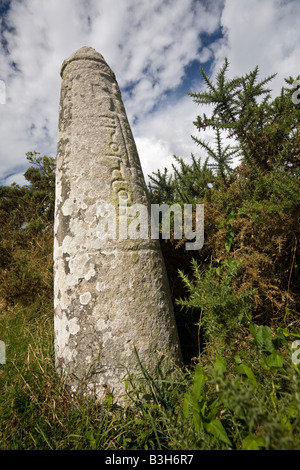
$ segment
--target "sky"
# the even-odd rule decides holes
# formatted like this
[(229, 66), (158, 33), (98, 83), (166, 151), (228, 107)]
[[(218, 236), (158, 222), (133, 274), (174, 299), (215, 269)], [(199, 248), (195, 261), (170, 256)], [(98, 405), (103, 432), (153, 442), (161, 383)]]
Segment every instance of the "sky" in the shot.
[[(25, 184), (24, 173), (29, 164), (26, 158), (26, 152), (36, 151), (42, 155), (56, 156), (59, 99), (61, 82), (60, 71), (62, 62), (81, 46), (91, 46), (101, 53), (115, 74), (121, 90), (123, 100), (135, 139), (145, 177), (158, 169), (171, 168), (175, 154), (189, 161), (191, 153), (200, 158), (202, 152), (190, 136), (199, 134), (192, 122), (203, 112), (187, 93), (201, 91), (204, 85), (200, 72), (201, 65), (212, 79), (220, 69), (226, 56), (230, 63), (228, 77), (246, 75), (258, 65), (261, 79), (276, 72), (278, 74), (271, 84), (273, 96), (279, 93), (286, 77), (300, 75), (300, 26), (300, 0), (0, 0), (0, 185), (8, 185), (12, 183)], [(209, 132), (205, 138), (210, 141), (213, 137)]]

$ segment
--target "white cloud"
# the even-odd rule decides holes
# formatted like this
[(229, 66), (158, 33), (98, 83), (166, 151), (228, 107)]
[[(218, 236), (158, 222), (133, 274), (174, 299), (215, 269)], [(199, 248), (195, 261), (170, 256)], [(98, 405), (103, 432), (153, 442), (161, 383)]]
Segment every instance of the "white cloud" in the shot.
[(9, 186), (10, 185), (14, 183), (15, 183), (21, 186), (28, 184), (28, 180), (27, 182), (23, 174), (24, 172), (21, 173), (17, 173), (13, 175), (6, 178), (4, 182), (4, 184)]
[[(4, 48), (0, 49), (1, 70), (0, 77), (7, 85), (7, 104), (0, 109), (0, 179), (26, 165), (25, 153), (34, 150), (51, 155), (55, 155), (56, 147), (60, 80), (59, 71), (62, 63), (70, 54), (83, 45), (90, 45), (103, 54), (115, 73), (122, 89), (132, 85), (130, 94), (123, 92), (123, 98), (131, 122), (151, 122), (150, 114), (154, 107), (159, 105), (166, 91), (175, 88), (180, 84), (184, 76), (186, 66), (197, 56), (200, 45), (199, 32), (212, 33), (218, 26), (219, 19), (215, 6), (204, 6), (201, 1), (183, 0), (124, 0), (120, 1), (104, 0), (12, 0), (5, 22), (11, 28), (3, 33), (9, 54)], [(171, 130), (182, 126), (179, 117), (172, 120), (171, 127), (160, 140), (164, 149), (173, 147), (167, 143)], [(148, 132), (149, 126), (138, 136), (154, 143), (154, 148), (158, 146), (159, 136)], [(155, 123), (159, 115), (155, 114), (153, 118)]]
[(165, 168), (171, 169), (171, 165), (174, 161), (173, 155), (189, 157), (195, 148), (190, 135), (194, 133), (195, 129), (192, 121), (196, 118), (197, 112), (197, 108), (190, 97), (185, 96), (174, 103), (164, 103), (153, 113), (140, 120), (135, 127), (136, 143), (139, 152), (144, 173), (146, 180), (150, 172)]
[[(55, 155), (57, 135), (59, 95), (61, 79), (59, 73), (62, 62), (74, 51), (84, 45), (90, 45), (103, 55), (116, 74), (137, 145), (145, 175), (165, 166), (170, 167), (173, 153), (188, 158), (191, 152), (200, 153), (189, 135), (196, 132), (192, 122), (200, 111), (190, 97), (178, 95), (177, 88), (185, 79), (186, 67), (195, 59), (202, 61), (213, 60), (215, 73), (222, 64), (226, 55), (230, 59), (230, 75), (245, 74), (259, 64), (262, 77), (279, 71), (274, 86), (279, 90), (285, 76), (298, 75), (297, 45), (300, 41), (298, 23), (300, 4), (298, 0), (287, 1), (271, 0), (184, 0), (46, 0), (12, 0), (11, 8), (1, 26), (9, 25), (10, 29), (3, 32), (8, 51), (0, 45), (0, 79), (6, 84), (6, 104), (0, 106), (0, 180), (15, 173), (19, 174), (26, 165), (25, 152), (36, 150), (42, 154)], [(224, 37), (215, 43), (209, 43), (208, 36), (218, 29), (221, 21)], [(197, 91), (202, 85), (199, 75), (192, 86)], [(201, 49), (201, 33), (206, 33), (206, 42)]]
[(223, 28), (225, 39), (214, 45), (216, 57), (216, 69), (218, 71), (226, 56), (230, 59), (230, 76), (243, 75), (251, 71), (258, 65), (261, 79), (276, 73), (276, 78), (269, 84), (276, 95), (285, 84), (284, 79), (290, 76), (297, 76), (299, 72), (299, 54), (300, 32), (299, 24), (300, 8), (300, 0), (226, 0), (225, 6), (222, 13), (221, 23)]
[(6, 102), (6, 86), (4, 81), (2, 80), (0, 80), (0, 104), (5, 104)]
[[(226, 0), (221, 17), (221, 22), (223, 33), (223, 37), (209, 46), (209, 49), (213, 51), (214, 58), (212, 76), (214, 78), (224, 63), (225, 56), (229, 61), (228, 78), (245, 75), (259, 65), (259, 81), (277, 72), (276, 77), (268, 85), (274, 98), (280, 93), (282, 87), (287, 85), (284, 80), (290, 76), (296, 78), (299, 74), (299, 54), (300, 34), (299, 24), (300, 10), (300, 0)], [(231, 139), (227, 139), (227, 135), (223, 133), (224, 145), (236, 145)], [(211, 132), (203, 134), (208, 141), (212, 142), (213, 136)], [(238, 164), (239, 158), (233, 159), (233, 165)]]
[(148, 175), (150, 174), (158, 169), (163, 170), (166, 166), (166, 168), (170, 169), (173, 162), (173, 158), (169, 144), (166, 140), (162, 140), (146, 137), (135, 137), (136, 144), (139, 154), (143, 156), (141, 163), (146, 182), (149, 182)]

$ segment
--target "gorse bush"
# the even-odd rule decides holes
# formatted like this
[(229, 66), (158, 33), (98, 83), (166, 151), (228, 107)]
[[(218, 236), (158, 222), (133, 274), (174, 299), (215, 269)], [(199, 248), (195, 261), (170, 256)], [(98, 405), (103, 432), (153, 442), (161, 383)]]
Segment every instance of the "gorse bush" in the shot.
[[(172, 172), (160, 169), (150, 176), (149, 192), (152, 203), (205, 204), (205, 244), (199, 252), (184, 250), (184, 240), (161, 240), (186, 367), (170, 380), (158, 368), (152, 377), (140, 363), (140, 375), (128, 375), (123, 386), (128, 395), (128, 407), (118, 408), (110, 395), (104, 403), (85, 396), (71, 396), (57, 374), (54, 367), (53, 281), (52, 264), (55, 160), (33, 152), (26, 154), (31, 165), (25, 173), (28, 185), (0, 187), (0, 339), (6, 343), (6, 365), (0, 365), (0, 449), (95, 450), (198, 450), (210, 449), (259, 450), (300, 449), (300, 374), (298, 353), (300, 298), (299, 266), (300, 212), (299, 169), (300, 157), (299, 108), (292, 103), (293, 79), (289, 78), (278, 97), (272, 99), (268, 87), (273, 77), (258, 81), (258, 68), (243, 77), (227, 79), (229, 65), (227, 59), (214, 82), (201, 70), (207, 90), (189, 94), (197, 104), (211, 105), (211, 115), (198, 116), (195, 122), (197, 134), (193, 139), (202, 152), (199, 157), (192, 155), (190, 160), (175, 156)], [(207, 143), (200, 135), (207, 128), (214, 128), (216, 136), (214, 144)], [(232, 139), (233, 145), (224, 145), (224, 136)], [(239, 158), (238, 166), (233, 166), (234, 158)]]
[(48, 296), (52, 298), (52, 261), (53, 239), (54, 195), (55, 173), (55, 164), (54, 160), (45, 156), (41, 158), (37, 152), (29, 152), (26, 157), (33, 166), (29, 167), (24, 176), (30, 184), (21, 187), (15, 184), (9, 187), (0, 187), (0, 218), (1, 222), (0, 237), (0, 294), (3, 300), (11, 304), (22, 303), (26, 305)]
[(184, 273), (180, 272), (184, 284), (188, 292), (188, 298), (184, 300), (179, 298), (176, 303), (188, 311), (193, 310), (199, 313), (198, 329), (199, 354), (201, 352), (200, 341), (200, 333), (204, 343), (211, 343), (215, 341), (229, 345), (232, 339), (240, 332), (242, 328), (248, 326), (251, 320), (251, 309), (249, 301), (251, 297), (251, 291), (238, 294), (234, 293), (232, 284), (238, 273), (238, 267), (235, 259), (229, 259), (224, 261), (220, 266), (214, 268), (211, 264), (208, 269), (201, 271), (196, 261), (192, 261), (193, 267), (194, 280), (190, 281)]
[[(216, 143), (215, 148), (199, 136), (192, 137), (196, 143), (204, 152), (204, 164), (193, 156), (190, 164), (175, 156), (174, 172), (169, 175), (167, 171), (154, 173), (150, 178), (150, 193), (153, 203), (203, 203), (205, 207), (205, 244), (202, 250), (194, 256), (205, 271), (210, 269), (211, 262), (220, 263), (233, 259), (239, 266), (239, 271), (234, 283), (234, 293), (253, 292), (252, 304), (254, 317), (257, 321), (271, 323), (299, 321), (300, 301), (299, 280), (300, 176), (299, 130), (300, 124), (300, 111), (292, 102), (293, 78), (286, 79), (288, 87), (283, 87), (280, 95), (273, 100), (267, 87), (273, 76), (258, 82), (258, 68), (244, 77), (226, 79), (229, 66), (227, 59), (214, 84), (202, 69), (202, 76), (208, 88), (202, 93), (189, 93), (197, 104), (211, 105), (211, 116), (199, 115), (194, 123), (199, 133), (208, 128), (216, 129)], [(222, 144), (223, 135), (234, 141), (234, 146)], [(234, 157), (239, 157), (239, 165), (234, 169), (231, 162)], [(182, 243), (173, 241), (174, 249)], [(185, 275), (190, 275), (188, 268)]]

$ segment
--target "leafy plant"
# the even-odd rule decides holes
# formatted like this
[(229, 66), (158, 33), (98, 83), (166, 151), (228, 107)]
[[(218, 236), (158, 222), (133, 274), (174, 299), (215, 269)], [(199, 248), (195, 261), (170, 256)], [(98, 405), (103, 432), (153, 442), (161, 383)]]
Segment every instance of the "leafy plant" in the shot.
[(240, 328), (249, 324), (251, 317), (251, 308), (249, 304), (249, 300), (252, 294), (251, 291), (245, 292), (238, 294), (233, 291), (233, 282), (237, 275), (238, 271), (238, 265), (234, 259), (223, 261), (219, 266), (215, 267), (211, 264), (208, 270), (199, 266), (196, 260), (192, 260), (194, 280), (190, 280), (188, 276), (182, 272), (179, 272), (188, 293), (188, 298), (184, 299), (178, 299), (177, 303), (189, 313), (190, 310), (197, 311), (199, 316), (198, 329), (198, 337), (203, 328), (202, 335), (205, 342), (216, 341), (222, 344), (229, 341)]

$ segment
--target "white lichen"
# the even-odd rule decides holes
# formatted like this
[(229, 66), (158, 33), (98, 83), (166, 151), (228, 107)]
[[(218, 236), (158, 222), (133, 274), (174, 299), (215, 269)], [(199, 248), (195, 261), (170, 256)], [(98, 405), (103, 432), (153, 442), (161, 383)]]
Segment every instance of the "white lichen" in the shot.
[(87, 292), (81, 295), (80, 296), (80, 303), (83, 305), (89, 305), (87, 304), (91, 301), (92, 297), (91, 293), (89, 292)]

